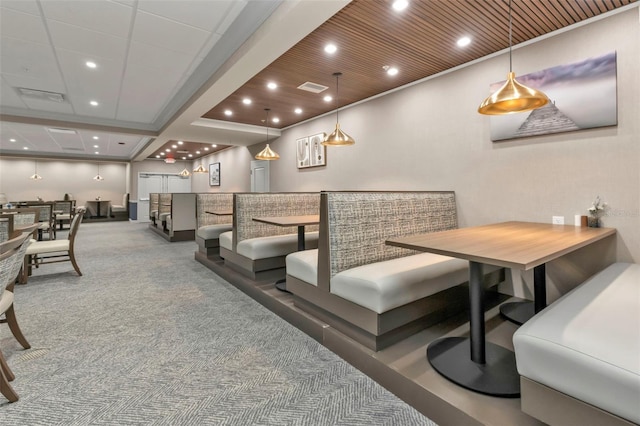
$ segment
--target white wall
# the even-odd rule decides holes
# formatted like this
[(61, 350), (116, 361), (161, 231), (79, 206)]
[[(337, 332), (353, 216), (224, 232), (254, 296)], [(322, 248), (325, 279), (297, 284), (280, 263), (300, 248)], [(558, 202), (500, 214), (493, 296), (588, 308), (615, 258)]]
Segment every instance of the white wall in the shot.
[(37, 167), (38, 173), (44, 179), (36, 181), (28, 179), (35, 171), (35, 160), (26, 158), (14, 158), (0, 157), (0, 192), (5, 193), (10, 201), (33, 200), (40, 196), (44, 201), (62, 200), (66, 192), (70, 193), (77, 201), (78, 206), (84, 205), (86, 200), (92, 200), (99, 196), (104, 200), (110, 200), (117, 204), (121, 204), (123, 194), (126, 192), (126, 185), (128, 165), (124, 163), (110, 163), (100, 162), (100, 174), (104, 177), (104, 181), (96, 181), (92, 179), (98, 172), (98, 163), (84, 162), (68, 160), (37, 160)]
[[(200, 193), (209, 192), (243, 192), (250, 191), (250, 162), (253, 158), (247, 147), (234, 147), (202, 158), (201, 162), (207, 170), (210, 163), (220, 162), (220, 186), (209, 186), (209, 179), (208, 174), (196, 175), (192, 175), (192, 192)], [(200, 159), (194, 162), (194, 168), (200, 163)]]

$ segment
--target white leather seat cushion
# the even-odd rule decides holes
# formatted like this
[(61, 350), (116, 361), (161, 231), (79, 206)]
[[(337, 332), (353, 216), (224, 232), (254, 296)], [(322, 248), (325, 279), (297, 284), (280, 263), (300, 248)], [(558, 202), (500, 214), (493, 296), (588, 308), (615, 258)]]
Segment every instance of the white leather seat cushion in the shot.
[(233, 249), (233, 231), (226, 231), (228, 232), (224, 232), (219, 235), (219, 241), (220, 247), (222, 247), (230, 251), (234, 250)]
[(224, 232), (231, 231), (232, 229), (232, 224), (231, 223), (227, 224), (220, 224), (208, 225), (198, 228), (197, 232), (197, 236), (205, 240), (214, 239), (219, 238), (220, 234)]
[[(237, 245), (236, 252), (241, 255), (253, 260), (270, 258), (272, 257), (285, 256), (290, 253), (298, 251), (297, 238), (297, 234), (283, 235), (260, 237), (240, 241)], [(317, 248), (318, 240), (318, 232), (309, 232), (305, 234), (305, 247), (310, 249)]]
[(640, 264), (614, 263), (553, 303), (518, 329), (513, 338), (518, 371), (523, 376), (631, 421), (640, 425)]
[(170, 216), (170, 213), (162, 213), (157, 217), (159, 217), (161, 221), (165, 221), (168, 216)]
[(66, 213), (61, 213), (63, 214), (57, 214), (56, 216), (56, 220), (70, 220), (70, 214)]
[(27, 248), (25, 255), (30, 255), (34, 254), (47, 253), (61, 251), (68, 251), (70, 246), (69, 243), (70, 243), (68, 239), (58, 239), (60, 240), (40, 241), (36, 241), (30, 244)]
[(14, 297), (13, 293), (7, 290), (3, 290), (3, 291), (0, 297), (0, 314), (4, 313), (12, 304), (14, 300)]
[(292, 253), (286, 256), (286, 274), (296, 278), (312, 285), (317, 286), (318, 249), (312, 249)]
[(330, 282), (331, 293), (369, 309), (379, 314), (468, 281), (468, 261), (429, 253), (423, 253), (365, 265), (343, 271), (335, 275)]

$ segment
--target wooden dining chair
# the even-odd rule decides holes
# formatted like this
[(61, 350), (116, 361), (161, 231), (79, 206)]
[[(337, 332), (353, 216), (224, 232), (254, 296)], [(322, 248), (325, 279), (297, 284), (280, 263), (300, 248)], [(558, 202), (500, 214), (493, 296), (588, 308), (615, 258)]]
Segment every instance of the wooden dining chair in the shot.
[(28, 247), (24, 259), (24, 265), (20, 283), (26, 284), (34, 266), (37, 267), (44, 264), (70, 261), (78, 275), (83, 276), (75, 258), (74, 245), (77, 232), (84, 215), (84, 210), (79, 209), (72, 222), (68, 235), (68, 239), (53, 240), (47, 241), (35, 241)]
[[(26, 340), (19, 327), (15, 316), (13, 287), (20, 271), (26, 250), (31, 243), (30, 232), (24, 232), (14, 238), (0, 244), (0, 288), (2, 291), (0, 294), (0, 315), (5, 314), (5, 322), (9, 325), (10, 329), (16, 338), (26, 350), (30, 348), (30, 344)], [(15, 376), (9, 367), (7, 362), (1, 350), (0, 351), (0, 393), (11, 402), (17, 401), (19, 397), (9, 382), (14, 380)]]

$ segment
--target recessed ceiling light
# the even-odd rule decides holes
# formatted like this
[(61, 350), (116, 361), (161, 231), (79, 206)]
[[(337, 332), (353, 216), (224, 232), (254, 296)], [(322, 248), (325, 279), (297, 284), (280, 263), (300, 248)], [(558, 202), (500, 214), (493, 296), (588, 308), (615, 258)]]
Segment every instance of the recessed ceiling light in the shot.
[(198, 149), (198, 151), (196, 151), (196, 154), (200, 154), (201, 153)]
[(471, 40), (470, 37), (466, 36), (464, 36), (457, 41), (457, 45), (460, 47), (464, 47), (470, 44)]
[(183, 141), (178, 141), (177, 144), (179, 145), (183, 145)]
[(391, 76), (394, 76), (398, 74), (398, 69), (394, 67), (391, 67), (386, 70), (387, 74)]
[(15, 141), (16, 143), (16, 139), (12, 138), (11, 137), (10, 142), (14, 143)]
[(177, 149), (177, 145), (173, 144), (175, 145), (172, 145), (172, 147), (173, 149)]
[(273, 123), (279, 123), (280, 121), (281, 120), (277, 117), (273, 117), (272, 120)]
[(242, 100), (243, 104), (248, 105), (250, 105), (252, 102), (253, 101), (249, 98), (245, 98)]
[(215, 148), (218, 146), (215, 144), (210, 145), (214, 148)]
[(205, 147), (204, 150), (207, 151), (209, 150), (209, 147)]
[(189, 158), (193, 157), (193, 154), (188, 154), (188, 157), (191, 157)]
[(165, 153), (163, 152), (161, 152), (160, 155), (165, 155)]
[(170, 149), (166, 149), (166, 152), (171, 152), (171, 150)]
[(234, 113), (230, 110), (225, 110), (224, 113), (226, 116), (230, 116)]
[(324, 96), (323, 100), (326, 102), (328, 102), (332, 101), (332, 97), (329, 95), (325, 95), (327, 96)]
[(99, 148), (99, 145), (95, 145), (92, 147), (96, 148)]
[(279, 86), (274, 82), (269, 82), (267, 85), (268, 88), (272, 90), (274, 90)]
[(407, 8), (408, 4), (409, 4), (407, 0), (395, 0), (392, 4), (393, 9), (397, 11), (401, 11)]
[(93, 100), (88, 103), (92, 106), (97, 106), (100, 104), (97, 101)]
[(88, 61), (85, 63), (88, 68), (94, 69), (98, 66), (97, 65), (95, 62), (92, 61)]
[(160, 158), (160, 155), (157, 155), (154, 157), (159, 158)]
[(100, 138), (97, 136), (93, 136), (94, 141), (95, 140), (98, 140)]
[(324, 48), (324, 51), (329, 54), (332, 54), (336, 52), (337, 50), (337, 46), (333, 44), (329, 43), (331, 44), (327, 44)]
[(188, 157), (184, 156), (182, 158), (183, 160), (187, 160), (185, 159)]
[(23, 147), (24, 150), (28, 150), (30, 148), (26, 147)]
[(300, 108), (295, 108), (294, 112), (297, 114), (300, 114), (304, 111)]
[(99, 152), (97, 151), (95, 151), (95, 154), (99, 154)]

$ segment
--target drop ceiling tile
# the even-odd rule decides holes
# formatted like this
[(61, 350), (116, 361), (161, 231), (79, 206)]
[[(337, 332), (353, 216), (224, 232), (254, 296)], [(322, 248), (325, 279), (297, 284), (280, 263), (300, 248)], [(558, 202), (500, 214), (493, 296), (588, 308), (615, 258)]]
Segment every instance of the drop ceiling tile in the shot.
[(0, 105), (3, 107), (21, 108), (25, 108), (26, 104), (22, 100), (13, 87), (2, 78), (0, 82), (0, 94), (1, 92), (0, 101)]
[[(173, 75), (180, 76), (188, 69), (194, 60), (193, 56), (187, 55), (169, 50), (159, 47), (132, 41), (129, 51), (128, 64), (145, 66), (166, 72)], [(199, 63), (202, 59), (195, 58)]]
[(132, 36), (132, 40), (147, 44), (156, 46), (194, 56), (198, 54), (211, 32), (209, 32), (154, 15), (144, 12), (138, 12), (136, 18)]
[(53, 1), (49, 0), (41, 2), (45, 16), (49, 22), (54, 21), (63, 22), (75, 26), (124, 38), (128, 37), (134, 10), (129, 6), (105, 0), (79, 1)]
[(0, 36), (5, 37), (11, 37), (30, 41), (43, 44), (49, 44), (49, 40), (41, 17), (5, 8), (0, 8)]
[(17, 87), (24, 87), (59, 92), (65, 92), (64, 84), (57, 65), (55, 57), (49, 46), (8, 37), (1, 39), (0, 50), (2, 54), (0, 62), (0, 71), (8, 84)]
[[(180, 2), (180, 7), (176, 7), (174, 3), (163, 0), (139, 0), (137, 9), (164, 17), (179, 23), (182, 23), (211, 32), (216, 30), (220, 24), (231, 11), (235, 13), (234, 19), (247, 3), (231, 0), (208, 2), (197, 0), (184, 0)], [(237, 3), (243, 6), (239, 8), (233, 6)]]
[(2, 8), (12, 9), (13, 10), (31, 14), (34, 15), (39, 16), (41, 15), (40, 10), (35, 0), (3, 0), (1, 4)]
[(115, 105), (120, 88), (120, 77), (122, 74), (124, 66), (122, 60), (112, 60), (101, 58), (97, 61), (98, 67), (94, 69), (86, 68), (85, 63), (87, 56), (77, 52), (59, 49), (57, 52), (61, 69), (66, 80), (66, 85), (70, 94), (83, 95), (87, 98), (92, 98), (105, 101), (110, 99)]
[[(114, 119), (116, 115), (117, 101), (117, 94), (113, 94), (106, 98), (97, 98), (93, 96), (90, 88), (89, 90), (72, 92), (69, 96), (69, 102), (72, 104), (76, 114), (81, 116), (97, 118)], [(99, 105), (95, 107), (89, 104), (90, 100), (95, 100), (99, 102)]]
[(85, 29), (79, 27), (56, 21), (49, 22), (49, 29), (53, 42), (54, 48), (74, 51), (86, 54), (90, 58), (97, 58), (120, 59), (125, 56), (128, 40), (124, 38)]
[(127, 67), (127, 72), (123, 80), (122, 92), (120, 98), (118, 109), (117, 119), (130, 121), (152, 123), (155, 118), (168, 102), (168, 97), (173, 92), (179, 78), (163, 73), (159, 73), (154, 69), (137, 65), (132, 65)]
[(60, 103), (51, 101), (46, 101), (22, 97), (23, 100), (29, 109), (33, 109), (38, 111), (54, 113), (58, 113), (73, 114), (74, 112), (69, 102), (64, 102)]

